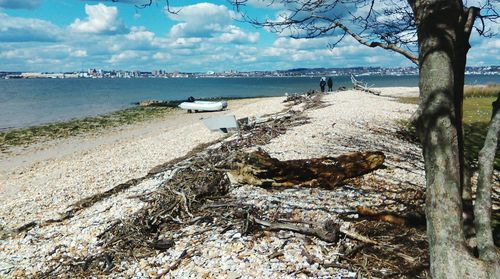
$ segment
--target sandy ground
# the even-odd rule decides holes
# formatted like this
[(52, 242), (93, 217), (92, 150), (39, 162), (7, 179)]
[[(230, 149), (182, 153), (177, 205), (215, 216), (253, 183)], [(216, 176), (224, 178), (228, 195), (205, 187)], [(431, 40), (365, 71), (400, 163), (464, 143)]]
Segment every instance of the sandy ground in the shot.
[[(235, 114), (237, 118), (262, 115), (280, 111), (284, 108), (281, 97), (235, 101), (229, 105), (230, 111), (213, 114), (176, 114), (166, 119), (128, 127), (90, 138), (74, 138), (31, 147), (16, 154), (2, 157), (0, 163), (3, 169), (0, 181), (0, 229), (11, 230), (30, 221), (40, 221), (56, 217), (71, 204), (85, 197), (102, 192), (130, 179), (143, 176), (153, 167), (186, 154), (197, 145), (223, 138), (223, 133), (209, 132), (201, 123), (200, 118), (220, 114)], [(417, 106), (397, 102), (393, 97), (400, 94), (418, 96), (418, 88), (381, 88), (382, 96), (351, 91), (329, 94), (324, 97), (327, 107), (306, 112), (311, 123), (292, 128), (262, 148), (278, 159), (290, 159), (338, 155), (344, 152), (363, 150), (384, 150), (387, 168), (368, 175), (368, 179), (383, 179), (397, 185), (407, 185), (421, 189), (424, 181), (422, 160), (419, 147), (393, 136), (397, 120), (410, 117)], [(181, 238), (171, 250), (139, 261), (117, 263), (121, 273), (114, 274), (116, 278), (153, 278), (177, 258), (192, 243), (202, 242), (197, 255), (169, 275), (175, 278), (286, 278), (296, 278), (294, 270), (306, 270), (311, 277), (338, 278), (353, 278), (357, 273), (310, 264), (301, 252), (305, 247), (322, 260), (334, 261), (338, 255), (338, 249), (326, 243), (298, 236), (291, 237), (290, 233), (269, 235), (259, 240), (239, 234), (237, 230), (196, 224), (185, 228), (188, 237)], [(97, 236), (116, 220), (128, 218), (145, 204), (131, 197), (148, 193), (161, 186), (171, 173), (166, 172), (150, 178), (131, 188), (83, 210), (67, 221), (33, 228), (23, 235), (0, 239), (0, 277), (28, 276), (33, 273), (46, 270), (60, 259), (71, 257), (84, 257), (98, 252), (100, 248), (96, 243)], [(311, 221), (337, 218), (337, 212), (344, 212), (363, 202), (368, 206), (384, 204), (389, 198), (379, 194), (368, 196), (348, 187), (332, 191), (320, 189), (294, 189), (277, 193), (271, 193), (263, 189), (243, 184), (230, 191), (229, 196), (242, 203), (250, 204), (281, 214), (297, 213), (300, 218)], [(283, 259), (269, 259), (268, 255), (280, 247), (283, 251)]]
[(74, 137), (62, 140), (42, 143), (1, 155), (0, 160), (0, 223), (12, 227), (20, 225), (27, 221), (48, 218), (77, 200), (108, 189), (132, 178), (142, 177), (155, 166), (186, 154), (197, 145), (215, 140), (224, 136), (223, 132), (211, 132), (202, 124), (201, 119), (218, 115), (234, 114), (237, 118), (257, 116), (283, 110), (282, 97), (276, 98), (230, 100), (228, 110), (221, 112), (187, 114), (180, 110), (163, 119), (117, 128), (97, 135)]

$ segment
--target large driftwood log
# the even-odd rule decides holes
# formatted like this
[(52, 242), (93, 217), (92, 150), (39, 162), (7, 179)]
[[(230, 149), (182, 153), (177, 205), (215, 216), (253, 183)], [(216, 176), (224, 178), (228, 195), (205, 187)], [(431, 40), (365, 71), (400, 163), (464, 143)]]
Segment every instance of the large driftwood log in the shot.
[(259, 150), (251, 153), (242, 153), (237, 156), (236, 161), (236, 169), (230, 172), (232, 176), (238, 183), (266, 187), (288, 187), (295, 186), (332, 188), (347, 179), (363, 175), (372, 171), (380, 167), (383, 163), (385, 159), (385, 155), (381, 152), (356, 152), (350, 153), (336, 157), (327, 157), (297, 160), (281, 161), (271, 157), (263, 151)]
[(356, 90), (358, 90), (370, 93), (378, 96), (379, 94), (380, 96), (381, 92), (370, 88), (367, 84), (364, 84), (356, 79), (353, 74), (352, 76), (351, 74), (351, 80), (353, 84), (353, 88)]

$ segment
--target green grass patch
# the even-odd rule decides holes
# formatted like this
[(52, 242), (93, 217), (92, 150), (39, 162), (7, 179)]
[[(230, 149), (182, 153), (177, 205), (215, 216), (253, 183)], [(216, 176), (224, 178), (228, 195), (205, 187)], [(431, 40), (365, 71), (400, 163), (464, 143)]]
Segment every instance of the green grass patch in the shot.
[(116, 127), (127, 124), (137, 123), (152, 119), (161, 117), (170, 113), (175, 109), (167, 107), (134, 107), (102, 115), (49, 124), (0, 132), (0, 151), (3, 151), (12, 146), (25, 146), (30, 144), (48, 140), (59, 139), (86, 133), (99, 131), (110, 128)]
[[(492, 115), (492, 102), (494, 102), (496, 98), (492, 97), (469, 97), (464, 100), (463, 109), (464, 107), (463, 115), (464, 143), (466, 160), (476, 165), (479, 151), (483, 146), (487, 131), (489, 127), (489, 123)], [(497, 148), (494, 165), (496, 170), (500, 170), (500, 149)]]
[(492, 97), (469, 97), (464, 100), (463, 107), (463, 120), (464, 124), (485, 123), (489, 123), (491, 118), (492, 110), (492, 104), (496, 98)]
[[(473, 166), (477, 165), (478, 154), (483, 145), (491, 116), (492, 110), (492, 103), (496, 99), (493, 97), (470, 97), (470, 94), (469, 97), (464, 99), (464, 113), (463, 118), (465, 158)], [(416, 129), (407, 121), (400, 121), (399, 123), (403, 128), (404, 132), (402, 134), (409, 140), (416, 139)], [(414, 104), (418, 104), (419, 98), (404, 97), (399, 99), (400, 102)], [(497, 149), (494, 165), (496, 170), (500, 170), (500, 149)]]

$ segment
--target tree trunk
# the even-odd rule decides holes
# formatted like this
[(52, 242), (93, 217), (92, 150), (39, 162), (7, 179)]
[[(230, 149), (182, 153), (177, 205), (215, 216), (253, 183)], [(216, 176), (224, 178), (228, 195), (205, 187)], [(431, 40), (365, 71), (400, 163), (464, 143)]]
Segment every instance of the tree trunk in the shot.
[(492, 117), (484, 145), (479, 154), (479, 171), (476, 203), (474, 208), (476, 228), (477, 232), (476, 236), (478, 249), (480, 258), (488, 262), (496, 263), (498, 268), (498, 253), (493, 240), (491, 222), (491, 215), (492, 203), (491, 198), (494, 162), (500, 130), (500, 94), (498, 94), (497, 99), (493, 104), (493, 110)]
[(419, 46), (419, 51), (421, 110), (417, 125), (417, 130), (423, 147), (426, 175), (426, 206), (427, 228), (432, 278), (488, 278), (487, 266), (482, 262), (474, 258), (466, 246), (462, 220), (463, 150), (463, 141), (461, 135), (461, 112), (463, 93), (463, 82), (467, 44), (463, 23), (464, 10), (460, 1), (435, 0), (422, 0), (411, 3), (416, 17)]

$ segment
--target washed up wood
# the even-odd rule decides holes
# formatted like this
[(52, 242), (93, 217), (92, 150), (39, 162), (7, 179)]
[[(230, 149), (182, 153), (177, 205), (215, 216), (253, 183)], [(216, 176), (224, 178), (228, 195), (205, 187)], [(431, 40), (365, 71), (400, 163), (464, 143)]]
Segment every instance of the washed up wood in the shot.
[[(341, 229), (340, 225), (336, 223), (331, 220), (327, 220), (323, 225), (315, 224), (296, 224), (288, 222), (269, 222), (251, 215), (248, 217), (248, 221), (262, 226), (267, 230), (272, 231), (278, 231), (282, 230), (289, 231), (317, 237), (324, 241), (333, 243), (337, 242), (339, 233), (340, 234), (356, 240), (363, 242), (367, 244), (375, 245), (379, 245), (379, 242), (372, 240), (367, 237), (358, 234), (349, 230)], [(252, 226), (247, 225), (248, 228)]]
[(235, 168), (229, 172), (232, 179), (236, 182), (242, 184), (247, 184), (264, 187), (290, 187), (295, 186), (333, 188), (347, 179), (360, 176), (375, 170), (381, 166), (385, 159), (385, 155), (379, 151), (357, 152), (350, 153), (335, 157), (326, 157), (296, 160), (280, 161), (261, 150), (248, 153), (239, 153), (235, 159)]
[(179, 102), (175, 102), (159, 100), (143, 100), (139, 102), (138, 101), (138, 106), (143, 107), (175, 107), (177, 106)]
[(425, 226), (425, 216), (418, 212), (412, 212), (402, 215), (389, 212), (381, 212), (374, 209), (358, 206), (355, 211), (362, 217), (368, 218), (368, 219), (380, 221), (389, 223), (401, 226), (405, 226), (414, 227)]
[(351, 75), (351, 80), (353, 84), (353, 88), (356, 90), (360, 90), (366, 92), (376, 95), (380, 95), (381, 93), (381, 92), (370, 88), (367, 84), (357, 80), (354, 76), (355, 75)]
[(296, 93), (292, 93), (290, 94), (286, 93), (285, 96), (285, 100), (282, 102), (294, 102), (294, 104), (297, 104), (303, 102), (303, 101), (308, 99), (312, 96), (318, 93), (314, 90), (310, 90), (302, 94)]

